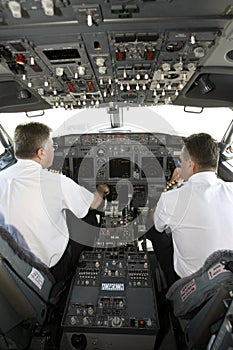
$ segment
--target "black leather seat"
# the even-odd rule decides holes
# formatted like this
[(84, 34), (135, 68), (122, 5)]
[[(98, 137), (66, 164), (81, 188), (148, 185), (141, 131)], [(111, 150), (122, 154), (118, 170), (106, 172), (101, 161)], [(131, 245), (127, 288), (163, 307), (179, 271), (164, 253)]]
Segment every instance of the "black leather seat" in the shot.
[[(30, 343), (31, 337), (35, 328), (44, 324), (49, 312), (57, 303), (62, 287), (61, 282), (59, 285), (55, 283), (55, 279), (46, 266), (40, 262), (28, 251), (20, 247), (14, 238), (12, 234), (7, 231), (3, 226), (0, 226), (0, 319), (0, 343), (4, 339), (11, 346), (10, 349), (27, 349)], [(1, 343), (0, 348), (5, 349)]]
[(181, 279), (174, 283), (167, 292), (166, 296), (172, 303), (174, 314), (179, 320), (182, 328), (184, 332), (188, 349), (206, 349), (211, 336), (213, 333), (218, 331), (219, 323), (223, 318), (227, 310), (227, 305), (226, 300), (232, 300), (233, 282), (233, 275), (230, 269), (226, 268), (228, 263), (233, 261), (233, 250), (219, 250), (210, 255), (206, 260), (203, 266), (197, 271), (191, 275)]

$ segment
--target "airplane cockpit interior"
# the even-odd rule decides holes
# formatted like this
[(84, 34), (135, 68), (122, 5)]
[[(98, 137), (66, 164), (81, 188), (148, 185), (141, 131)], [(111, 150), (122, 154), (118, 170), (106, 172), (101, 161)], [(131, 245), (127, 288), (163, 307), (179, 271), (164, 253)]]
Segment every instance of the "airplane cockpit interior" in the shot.
[[(98, 209), (92, 210), (80, 220), (69, 210), (65, 213), (70, 238), (83, 246), (75, 271), (57, 284), (49, 268), (43, 264), (29, 251), (20, 248), (10, 225), (5, 225), (0, 214), (0, 350), (224, 350), (233, 349), (233, 251), (213, 255), (204, 265), (201, 273), (178, 280), (174, 285), (170, 285), (162, 265), (172, 251), (171, 231), (164, 234), (169, 239), (165, 250), (160, 250), (155, 241), (152, 213), (162, 193), (178, 188), (184, 180), (173, 177), (180, 164), (180, 157), (185, 137), (196, 132), (208, 132), (217, 140), (219, 156), (217, 176), (224, 181), (233, 183), (233, 3), (229, 0), (88, 0), (0, 0), (0, 173), (17, 163), (13, 137), (15, 127), (22, 122), (38, 121), (49, 125), (53, 130), (54, 161), (48, 171), (64, 175), (93, 193), (100, 184), (108, 184), (109, 190)], [(203, 282), (206, 271), (213, 273), (209, 283)]]

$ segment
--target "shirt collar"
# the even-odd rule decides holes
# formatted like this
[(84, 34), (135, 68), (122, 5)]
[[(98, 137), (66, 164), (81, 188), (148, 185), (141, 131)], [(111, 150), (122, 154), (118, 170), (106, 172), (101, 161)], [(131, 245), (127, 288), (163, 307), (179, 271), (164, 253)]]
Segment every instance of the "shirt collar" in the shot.
[(42, 165), (37, 162), (31, 159), (18, 159), (16, 164), (18, 164), (18, 166), (29, 167), (36, 167), (41, 169), (42, 167), (40, 166)]
[(204, 172), (199, 172), (194, 174), (189, 178), (188, 182), (211, 182), (216, 181), (217, 177), (216, 173), (213, 171), (202, 171)]

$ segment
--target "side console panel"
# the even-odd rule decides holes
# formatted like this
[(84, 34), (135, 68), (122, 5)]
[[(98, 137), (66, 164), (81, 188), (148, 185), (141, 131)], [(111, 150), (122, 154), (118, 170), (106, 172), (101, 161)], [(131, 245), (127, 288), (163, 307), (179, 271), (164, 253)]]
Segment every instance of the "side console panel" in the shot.
[(153, 349), (159, 326), (153, 278), (153, 268), (148, 253), (138, 251), (132, 248), (128, 250), (122, 249), (112, 251), (106, 250), (98, 250), (91, 252), (83, 252), (72, 285), (63, 318), (62, 324), (63, 332), (61, 349), (75, 349), (80, 348), (81, 344), (87, 344), (86, 349), (119, 349), (120, 345), (125, 349), (127, 343), (130, 348), (138, 350), (143, 348), (148, 350)]

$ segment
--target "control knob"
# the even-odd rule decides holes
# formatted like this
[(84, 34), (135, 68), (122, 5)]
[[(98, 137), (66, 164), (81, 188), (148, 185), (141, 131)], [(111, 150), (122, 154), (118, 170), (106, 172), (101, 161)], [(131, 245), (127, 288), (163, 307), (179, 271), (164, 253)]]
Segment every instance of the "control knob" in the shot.
[(71, 325), (75, 325), (77, 322), (75, 317), (73, 315), (70, 319), (70, 323)]
[(83, 325), (86, 326), (89, 324), (89, 320), (88, 317), (84, 317), (83, 320)]
[(116, 316), (114, 318), (113, 316), (112, 322), (112, 326), (115, 327), (121, 327), (122, 323), (122, 319), (120, 317)]
[(92, 307), (88, 307), (88, 312), (87, 310), (88, 314), (89, 316), (90, 314), (90, 316), (94, 314), (94, 309)]

